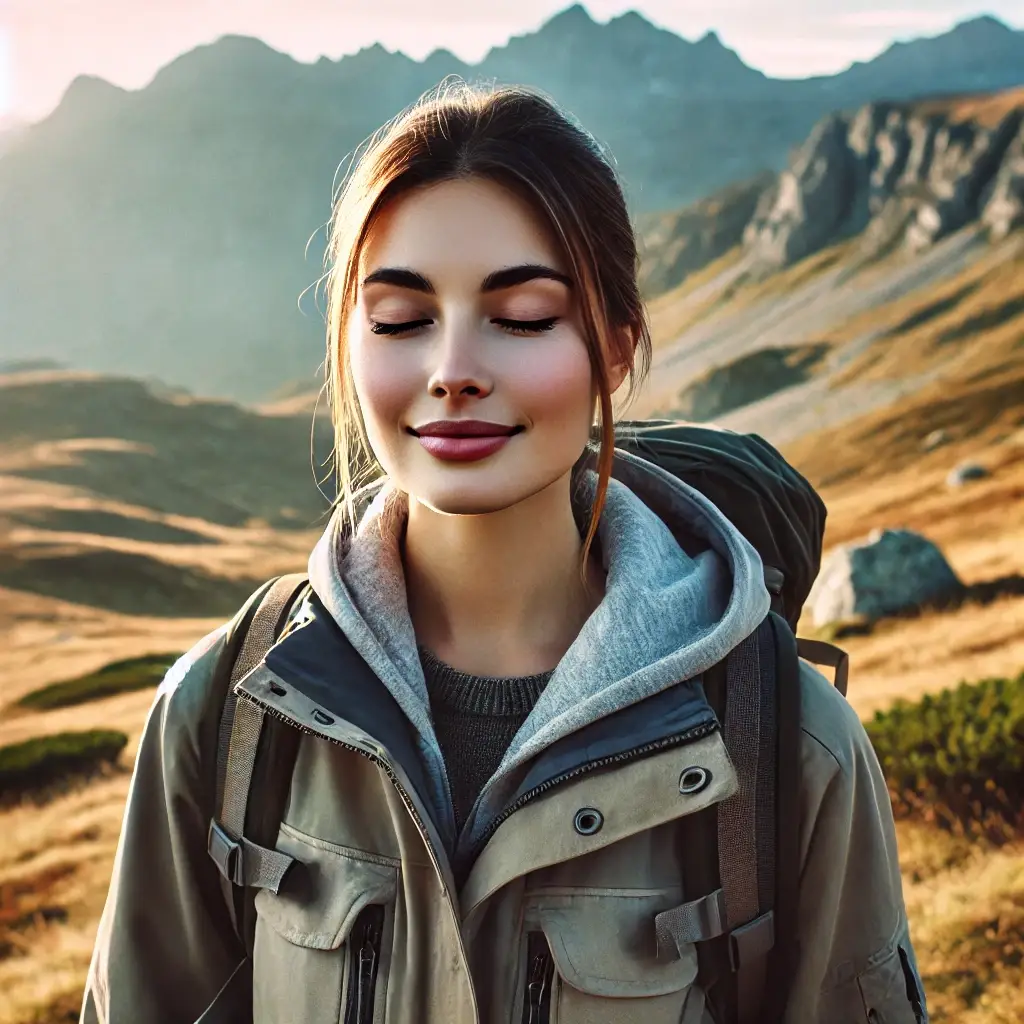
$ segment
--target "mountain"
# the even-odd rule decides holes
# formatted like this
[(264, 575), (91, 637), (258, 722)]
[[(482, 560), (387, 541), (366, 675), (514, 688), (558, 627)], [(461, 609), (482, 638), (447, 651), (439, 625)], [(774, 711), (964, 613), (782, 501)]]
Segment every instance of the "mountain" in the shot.
[(679, 284), (689, 275), (717, 259), (740, 243), (762, 197), (774, 184), (775, 176), (767, 171), (754, 178), (730, 185), (697, 202), (677, 210), (639, 216), (636, 223), (641, 253), (640, 284), (644, 295), (654, 296), (667, 291)]
[(997, 241), (1024, 224), (1024, 92), (1023, 88), (983, 101), (914, 104), (872, 103), (851, 114), (832, 114), (817, 124), (806, 142), (795, 151), (789, 166), (761, 197), (743, 238), (761, 270), (770, 271), (795, 262), (831, 244), (861, 233), (860, 254), (872, 258), (897, 246), (920, 252), (968, 225), (976, 224)]
[(985, 15), (961, 23), (949, 32), (935, 37), (895, 43), (871, 61), (856, 63), (831, 79), (830, 88), (839, 94), (864, 98), (873, 97), (890, 99), (917, 98), (937, 93), (962, 93), (1000, 90), (1021, 84), (1021, 70), (1024, 66), (1024, 32), (1013, 30), (992, 16)]
[[(966, 76), (977, 79), (977, 61), (958, 39), (977, 30), (971, 22), (938, 39), (908, 44), (905, 53), (940, 53), (912, 64), (919, 70), (901, 80), (882, 54), (876, 86), (871, 63), (830, 79), (775, 81), (749, 68), (712, 33), (693, 43), (652, 25), (634, 11), (598, 25), (578, 4), (553, 18), (536, 32), (514, 38), (471, 67), (442, 50), (419, 62), (375, 45), (343, 59), (301, 64), (256, 40), (232, 35), (184, 54), (161, 70), (147, 88), (131, 93), (94, 78), (77, 78), (52, 116), (22, 132), (0, 162), (0, 361), (47, 357), (84, 369), (159, 378), (204, 394), (262, 401), (288, 380), (314, 381), (323, 350), (322, 295), (317, 289), (333, 185), (351, 153), (376, 127), (447, 75), (534, 85), (551, 93), (609, 148), (638, 215), (697, 201), (721, 185), (784, 169), (791, 150), (825, 113), (904, 92), (939, 92), (958, 81), (959, 66), (941, 47), (961, 52)], [(1024, 61), (1015, 59), (1022, 34), (1002, 27), (1001, 46), (987, 65), (993, 79), (1024, 78)]]
[(26, 127), (25, 123), (10, 115), (0, 116), (0, 157), (2, 157), (5, 151), (15, 144), (20, 134)]

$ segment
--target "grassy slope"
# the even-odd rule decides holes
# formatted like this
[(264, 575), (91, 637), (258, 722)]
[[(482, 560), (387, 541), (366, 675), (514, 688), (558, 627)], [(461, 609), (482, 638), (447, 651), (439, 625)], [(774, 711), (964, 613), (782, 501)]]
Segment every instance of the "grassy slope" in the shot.
[[(1020, 272), (991, 266), (943, 287), (961, 298), (938, 315), (891, 335), (854, 373), (902, 372), (919, 361), (936, 359), (933, 333), (974, 324), (953, 348), (952, 372), (936, 384), (883, 411), (860, 417), (823, 436), (803, 438), (786, 451), (822, 488), (830, 508), (828, 544), (861, 536), (877, 525), (909, 525), (936, 538), (966, 581), (980, 582), (1024, 571), (1024, 372), (1019, 319), (994, 317), (978, 326), (977, 316), (1015, 296)], [(0, 957), (0, 1024), (27, 1024), (41, 1008), (52, 1007), (39, 1020), (53, 1021), (76, 1003), (107, 883), (127, 787), (127, 774), (120, 774), (59, 798), (43, 808), (27, 806), (0, 813), (0, 829), (8, 839), (0, 849), (0, 938), (17, 954)], [(901, 824), (901, 856), (915, 937), (937, 1023), (1001, 1024), (1024, 1019), (1024, 848), (982, 849)], [(983, 675), (1016, 673), (1024, 663), (1024, 597), (1005, 597), (995, 602), (889, 623), (868, 636), (844, 640), (854, 660), (850, 699), (863, 716), (900, 694), (908, 696)], [(108, 660), (185, 647), (218, 621), (138, 617), (0, 590), (0, 645), (0, 706), (52, 680), (93, 670)], [(0, 711), (0, 744), (65, 728), (118, 727), (131, 736), (125, 762), (130, 765), (152, 690), (44, 713)], [(252, 558), (285, 567), (300, 567), (304, 537), (294, 536), (283, 551), (275, 531), (215, 528), (226, 568)], [(872, 311), (874, 330), (904, 323), (945, 294), (935, 290)], [(979, 459), (993, 471), (990, 478), (953, 492), (943, 482), (949, 467), (964, 456)], [(814, 273), (821, 264), (793, 267), (784, 285), (774, 279), (756, 286), (758, 301)], [(920, 440), (938, 426), (951, 431), (948, 445), (922, 454)], [(182, 544), (148, 548), (180, 559)], [(699, 280), (687, 282), (688, 296), (699, 298)], [(729, 266), (728, 257), (702, 283)], [(203, 532), (196, 522), (173, 521)]]

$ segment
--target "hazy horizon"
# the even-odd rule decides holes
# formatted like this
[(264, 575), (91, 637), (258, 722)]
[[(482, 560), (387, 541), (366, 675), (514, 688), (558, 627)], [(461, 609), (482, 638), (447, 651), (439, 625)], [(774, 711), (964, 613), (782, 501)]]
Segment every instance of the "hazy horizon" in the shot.
[[(376, 0), (339, 10), (338, 0), (291, 0), (287, 8), (274, 0), (224, 0), (214, 8), (204, 0), (156, 0), (144, 8), (133, 0), (0, 0), (0, 116), (35, 120), (49, 114), (77, 74), (97, 75), (125, 88), (142, 88), (160, 68), (190, 49), (228, 34), (252, 35), (301, 61), (341, 57), (376, 42), (420, 60), (437, 48), (447, 48), (468, 63), (477, 63), (491, 47), (505, 44), (511, 36), (534, 31), (570, 3), (542, 0), (437, 0), (429, 9), (403, 0)], [(1014, 28), (1024, 27), (1022, 0), (991, 0), (983, 6), (961, 0), (905, 0), (897, 7), (881, 7), (871, 0), (841, 0), (837, 7), (814, 0), (774, 0), (770, 4), (743, 0), (646, 0), (638, 3), (594, 0), (583, 5), (600, 22), (635, 9), (650, 21), (693, 41), (712, 30), (749, 65), (775, 77), (802, 77), (839, 72), (857, 60), (869, 60), (897, 40), (939, 34), (972, 17), (990, 13)]]

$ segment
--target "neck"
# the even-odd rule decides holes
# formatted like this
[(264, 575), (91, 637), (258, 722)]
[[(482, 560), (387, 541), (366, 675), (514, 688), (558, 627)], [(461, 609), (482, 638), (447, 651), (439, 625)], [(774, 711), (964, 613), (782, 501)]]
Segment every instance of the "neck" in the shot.
[(569, 473), (544, 490), (505, 510), (479, 515), (445, 515), (432, 510), (411, 496), (403, 553), (409, 609), (418, 642), (455, 669), (475, 675), (522, 676), (553, 670), (603, 596), (604, 575), (594, 556), (588, 562), (585, 585), (579, 568), (583, 545), (571, 510)]

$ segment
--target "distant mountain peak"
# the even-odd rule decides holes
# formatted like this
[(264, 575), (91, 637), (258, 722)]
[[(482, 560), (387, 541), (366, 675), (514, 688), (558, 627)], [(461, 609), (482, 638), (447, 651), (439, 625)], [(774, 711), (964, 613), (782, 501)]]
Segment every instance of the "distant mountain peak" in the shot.
[(69, 84), (63, 95), (61, 106), (73, 106), (77, 109), (83, 104), (91, 104), (103, 101), (110, 97), (123, 94), (127, 91), (101, 77), (89, 74), (78, 74)]
[(994, 32), (999, 35), (1012, 34), (1014, 30), (1009, 27), (1005, 22), (990, 14), (984, 14), (960, 22), (954, 27), (953, 32), (964, 31), (977, 31)]
[(582, 3), (575, 3), (554, 15), (542, 25), (541, 31), (549, 30), (553, 28), (561, 30), (575, 30), (584, 25), (592, 25), (597, 24)]

